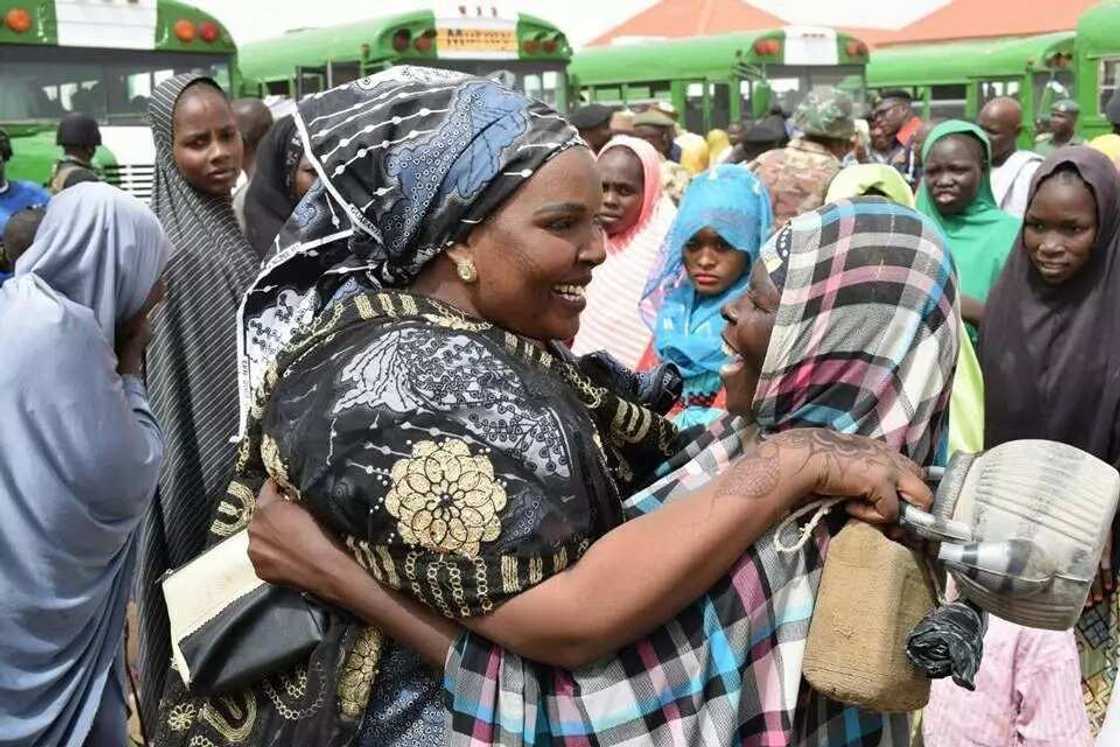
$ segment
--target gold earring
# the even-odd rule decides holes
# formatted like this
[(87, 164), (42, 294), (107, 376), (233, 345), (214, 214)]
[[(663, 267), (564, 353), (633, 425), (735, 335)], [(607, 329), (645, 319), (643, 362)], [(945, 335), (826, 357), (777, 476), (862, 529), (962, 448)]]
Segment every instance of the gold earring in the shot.
[(467, 259), (456, 263), (457, 273), (462, 281), (469, 284), (475, 282), (478, 278), (478, 274), (475, 266), (471, 260)]

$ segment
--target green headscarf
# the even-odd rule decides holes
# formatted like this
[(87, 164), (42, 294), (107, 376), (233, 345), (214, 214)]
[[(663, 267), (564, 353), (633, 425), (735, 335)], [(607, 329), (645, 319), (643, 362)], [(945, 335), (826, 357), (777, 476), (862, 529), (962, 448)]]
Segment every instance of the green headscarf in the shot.
[(865, 195), (872, 189), (879, 191), (893, 202), (911, 208), (915, 206), (914, 196), (909, 186), (898, 171), (894, 167), (884, 164), (856, 164), (842, 169), (831, 182), (826, 198), (829, 203)]
[[(1021, 220), (1000, 210), (997, 205), (990, 184), (991, 147), (986, 135), (977, 125), (959, 120), (949, 120), (935, 127), (926, 140), (922, 152), (923, 163), (928, 163), (929, 154), (940, 139), (955, 134), (964, 134), (974, 137), (983, 144), (984, 158), (980, 185), (974, 200), (958, 215), (944, 216), (940, 213), (923, 180), (917, 195), (917, 209), (938, 224), (946, 236), (958, 272), (960, 292), (983, 302), (999, 276), (1004, 263), (1014, 244), (1021, 226)], [(970, 336), (975, 337), (975, 331), (970, 326)]]

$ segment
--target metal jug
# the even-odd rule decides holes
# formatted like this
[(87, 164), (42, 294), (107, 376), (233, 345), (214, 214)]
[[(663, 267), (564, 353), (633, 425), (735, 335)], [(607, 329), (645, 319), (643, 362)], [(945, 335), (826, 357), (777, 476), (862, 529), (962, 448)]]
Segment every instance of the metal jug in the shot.
[(941, 477), (930, 516), (907, 505), (901, 522), (923, 535), (942, 542), (938, 556), (964, 596), (983, 609), (1013, 623), (1035, 628), (1066, 630), (1077, 622), (1091, 587), (1120, 496), (1120, 475), (1112, 466), (1072, 446), (1045, 440), (1018, 440), (978, 454), (955, 454)]

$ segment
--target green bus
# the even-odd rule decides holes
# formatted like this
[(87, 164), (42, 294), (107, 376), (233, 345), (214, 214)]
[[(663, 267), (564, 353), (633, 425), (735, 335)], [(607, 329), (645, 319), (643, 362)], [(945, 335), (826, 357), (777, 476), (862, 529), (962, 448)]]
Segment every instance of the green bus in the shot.
[(357, 79), (400, 63), (450, 69), (498, 78), (562, 111), (567, 111), (567, 69), (572, 49), (565, 35), (549, 22), (531, 15), (502, 13), (497, 6), (464, 5), (440, 3), (438, 9), (410, 12), (328, 27), (295, 30), (271, 39), (243, 44), (240, 50), (240, 68), (243, 75), (243, 94), (263, 97), (278, 96), (295, 99)]
[(94, 116), (100, 123), (103, 143), (95, 159), (107, 180), (146, 200), (151, 194), (155, 148), (145, 117), (147, 102), (155, 86), (180, 72), (199, 71), (210, 75), (229, 92), (236, 85), (236, 48), (226, 28), (215, 18), (178, 0), (0, 0), (0, 125), (11, 137), (14, 155), (7, 167), (8, 178), (47, 183), (53, 163), (62, 155), (54, 140), (57, 123), (65, 113), (80, 112)]
[(1105, 115), (1105, 108), (1117, 88), (1120, 77), (1120, 2), (1113, 1), (1102, 3), (1084, 12), (1079, 19), (1077, 29), (1076, 71), (1077, 75), (1077, 99), (1081, 112), (1078, 124), (1079, 134), (1087, 138), (1111, 132), (1112, 127)]
[(700, 133), (727, 126), (730, 122), (763, 115), (775, 99), (788, 114), (812, 88), (827, 85), (844, 87), (861, 100), (869, 47), (861, 40), (826, 27), (793, 27), (674, 40), (638, 43), (585, 49), (575, 55), (570, 70), (574, 86), (585, 101), (624, 106), (643, 105), (658, 101), (670, 102), (682, 115), (682, 124), (691, 131)]
[(1068, 31), (1026, 37), (970, 40), (890, 46), (875, 49), (867, 68), (867, 83), (869, 90), (905, 89), (913, 95), (918, 113), (923, 117), (975, 119), (980, 109), (987, 101), (1000, 96), (1016, 96), (1023, 108), (1025, 126), (1020, 146), (1028, 149), (1033, 143), (1031, 123), (1048, 113), (1050, 104), (1058, 98), (1074, 95), (1075, 33)]

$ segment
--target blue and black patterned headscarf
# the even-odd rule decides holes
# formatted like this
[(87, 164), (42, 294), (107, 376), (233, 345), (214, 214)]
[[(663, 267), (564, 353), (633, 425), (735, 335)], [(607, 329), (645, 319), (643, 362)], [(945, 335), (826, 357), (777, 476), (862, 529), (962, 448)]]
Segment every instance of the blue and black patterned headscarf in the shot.
[(468, 234), (557, 153), (582, 144), (575, 129), (550, 107), (492, 81), (443, 70), (402, 66), (308, 97), (300, 105), (294, 119), (319, 180), (299, 204), (271, 247), (263, 272), (245, 298), (241, 314), (241, 387), (243, 423), (251, 391), (297, 326), (309, 322), (346, 283), (368, 287), (404, 287), (413, 281), (427, 262)]

